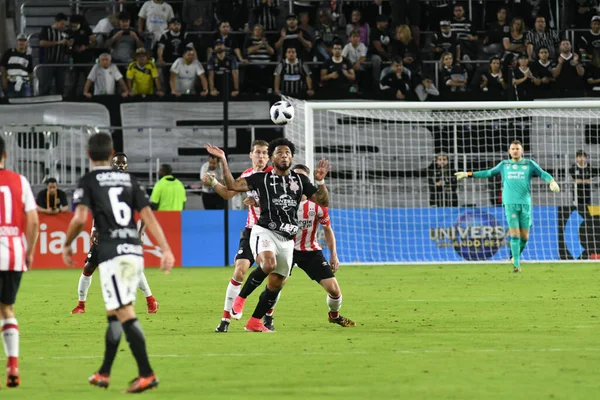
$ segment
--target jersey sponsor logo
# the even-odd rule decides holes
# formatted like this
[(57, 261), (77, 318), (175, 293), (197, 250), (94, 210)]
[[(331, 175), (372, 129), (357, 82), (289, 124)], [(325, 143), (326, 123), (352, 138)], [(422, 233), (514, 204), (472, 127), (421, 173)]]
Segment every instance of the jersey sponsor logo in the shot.
[(293, 208), (297, 208), (298, 204), (297, 200), (292, 198), (291, 196), (286, 194), (282, 194), (279, 198), (273, 198), (272, 200), (272, 204), (277, 207), (279, 207), (284, 211), (289, 211), (293, 209)]
[(457, 254), (466, 260), (472, 261), (489, 259), (493, 257), (501, 247), (510, 245), (506, 239), (509, 234), (509, 229), (498, 222), (492, 215), (480, 210), (474, 211), (468, 211), (461, 215), (453, 226), (445, 227), (435, 227), (430, 229), (429, 238), (436, 243), (436, 248), (453, 248)]
[(127, 228), (123, 228), (110, 231), (110, 235), (111, 239), (119, 239), (138, 238), (140, 234), (138, 234), (140, 222), (138, 222), (138, 230), (134, 229)]
[(518, 165), (515, 164), (511, 167), (516, 170), (517, 168), (518, 170)]
[(116, 250), (118, 254), (132, 254), (143, 255), (143, 246), (139, 245), (130, 244), (126, 243), (123, 243), (118, 245)]
[(18, 227), (10, 226), (0, 226), (0, 237), (12, 237), (19, 236), (19, 229)]

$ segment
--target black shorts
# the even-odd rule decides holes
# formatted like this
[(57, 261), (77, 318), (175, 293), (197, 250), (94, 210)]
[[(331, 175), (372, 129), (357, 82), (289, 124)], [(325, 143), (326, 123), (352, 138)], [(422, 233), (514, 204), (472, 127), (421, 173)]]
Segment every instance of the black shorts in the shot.
[(251, 229), (247, 228), (242, 232), (240, 240), (238, 251), (235, 257), (235, 262), (239, 259), (248, 260), (251, 266), (254, 264), (255, 260), (252, 253), (250, 245), (250, 239)]
[(0, 271), (0, 303), (8, 305), (11, 305), (15, 303), (16, 297), (20, 284), (21, 279), (23, 272), (19, 271)]
[(295, 250), (293, 254), (293, 265), (296, 265), (300, 268), (313, 280), (320, 282), (321, 280), (335, 277), (332, 269), (329, 263), (323, 255), (322, 251), (297, 251)]
[(92, 245), (87, 255), (86, 261), (86, 265), (92, 265), (97, 267), (99, 265), (98, 262), (98, 254), (97, 245)]

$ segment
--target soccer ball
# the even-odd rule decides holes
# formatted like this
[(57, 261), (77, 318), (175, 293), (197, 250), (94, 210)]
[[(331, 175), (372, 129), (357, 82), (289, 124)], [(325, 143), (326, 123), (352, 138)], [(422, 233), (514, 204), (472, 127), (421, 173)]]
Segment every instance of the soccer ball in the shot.
[(271, 106), (270, 113), (271, 119), (275, 124), (280, 125), (284, 125), (291, 121), (294, 117), (294, 108), (289, 102), (285, 101), (278, 101)]

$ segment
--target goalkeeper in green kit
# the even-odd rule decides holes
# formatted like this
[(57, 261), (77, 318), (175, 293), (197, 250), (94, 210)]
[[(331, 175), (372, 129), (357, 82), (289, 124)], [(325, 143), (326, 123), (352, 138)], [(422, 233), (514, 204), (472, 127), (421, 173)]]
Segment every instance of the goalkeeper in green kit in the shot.
[(550, 191), (559, 192), (560, 188), (552, 176), (532, 160), (523, 158), (523, 147), (520, 141), (513, 141), (510, 145), (509, 150), (510, 160), (501, 161), (497, 166), (489, 170), (473, 172), (460, 172), (454, 173), (458, 180), (469, 177), (480, 178), (489, 178), (501, 174), (503, 184), (502, 197), (506, 217), (508, 222), (510, 238), (510, 246), (513, 264), (513, 272), (520, 273), (520, 256), (528, 241), (530, 228), (532, 224), (532, 205), (530, 184), (533, 176), (540, 177), (550, 184)]

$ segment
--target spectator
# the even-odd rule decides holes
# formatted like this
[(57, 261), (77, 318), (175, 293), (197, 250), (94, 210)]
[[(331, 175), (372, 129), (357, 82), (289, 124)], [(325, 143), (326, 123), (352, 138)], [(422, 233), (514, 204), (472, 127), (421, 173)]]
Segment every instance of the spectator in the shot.
[(465, 61), (475, 60), (478, 53), (478, 37), (471, 21), (467, 18), (465, 16), (464, 6), (458, 4), (454, 6), (453, 16), (450, 22), (452, 32), (456, 34), (458, 40), (461, 46), (461, 59)]
[(316, 39), (316, 31), (314, 27), (310, 25), (310, 17), (308, 12), (301, 12), (299, 15), (300, 22), (299, 29), (303, 31), (303, 35), (306, 40), (312, 43), (314, 43)]
[(376, 20), (376, 24), (375, 28), (371, 30), (370, 35), (369, 53), (371, 57), (373, 81), (376, 82), (380, 80), (381, 68), (382, 62), (390, 60), (389, 51), (389, 47), (391, 42), (391, 38), (388, 29), (388, 17), (381, 15), (379, 15)]
[(171, 165), (167, 164), (162, 164), (158, 172), (159, 180), (154, 186), (150, 199), (151, 204), (153, 209), (159, 211), (180, 211), (184, 210), (187, 199), (185, 188), (181, 181), (174, 177), (173, 174)]
[(515, 17), (511, 22), (511, 31), (508, 37), (503, 38), (503, 42), (504, 50), (508, 53), (512, 53), (516, 57), (523, 53), (523, 54), (527, 51), (527, 47), (525, 44), (525, 27), (523, 19), (519, 17)]
[(212, 0), (184, 0), (182, 8), (182, 16), (186, 31), (192, 32), (205, 31), (211, 31), (213, 28), (213, 17), (214, 13)]
[(447, 52), (440, 57), (440, 91), (443, 93), (454, 92), (458, 91), (463, 93), (466, 89), (468, 76), (460, 64), (454, 65), (454, 59), (451, 53)]
[(420, 27), (421, 9), (419, 0), (391, 0), (390, 2), (392, 22), (394, 26), (408, 25), (412, 35), (415, 39), (417, 46), (419, 45)]
[[(68, 47), (71, 43), (68, 39), (68, 35), (65, 29), (67, 19), (66, 15), (60, 13), (55, 16), (55, 21), (53, 25), (43, 28), (40, 34), (40, 63), (45, 65), (60, 64), (65, 64), (67, 61), (67, 55)], [(53, 82), (55, 85), (57, 94), (62, 95), (65, 85), (66, 68), (63, 66), (44, 66), (40, 71), (40, 88), (39, 92), (42, 96), (51, 94)]]
[(358, 8), (352, 11), (351, 18), (351, 23), (346, 26), (346, 36), (350, 37), (353, 31), (359, 32), (359, 38), (361, 43), (367, 48), (369, 44), (369, 39), (370, 29), (369, 24), (363, 21), (361, 12)]
[(112, 49), (112, 60), (116, 63), (123, 63), (130, 64), (133, 60), (132, 56), (138, 48), (143, 48), (144, 44), (138, 35), (130, 26), (130, 14), (127, 12), (121, 12), (118, 16), (118, 28), (114, 29), (110, 32), (109, 37), (105, 44), (108, 49)]
[(65, 191), (58, 189), (58, 184), (56, 178), (49, 178), (45, 180), (46, 188), (38, 193), (36, 197), (36, 201), (38, 208), (38, 212), (46, 214), (57, 214), (61, 212), (66, 212), (69, 210), (67, 197)]
[(432, 4), (428, 4), (429, 24), (431, 30), (436, 30), (440, 22), (451, 18), (452, 11), (450, 9), (449, 0), (435, 0)]
[(597, 170), (591, 167), (587, 160), (587, 153), (582, 150), (576, 151), (576, 163), (571, 166), (569, 173), (575, 184), (575, 190), (574, 190), (576, 206), (584, 208), (592, 204), (591, 196), (592, 184), (592, 178), (598, 174)]
[[(200, 172), (200, 177), (203, 182), (206, 182), (205, 175), (210, 174), (214, 177), (213, 182), (215, 186), (217, 182), (223, 184), (223, 171), (220, 163), (218, 157), (209, 154), (209, 158), (207, 162), (202, 165)], [(225, 204), (225, 200), (215, 191), (214, 186), (203, 185), (201, 190), (202, 192), (202, 199), (205, 210), (209, 210), (224, 209)]]
[(172, 18), (169, 22), (169, 29), (162, 34), (157, 47), (157, 57), (159, 66), (164, 67), (168, 63), (172, 63), (182, 56), (187, 42), (184, 38), (184, 34), (182, 31), (182, 26), (181, 21), (177, 18)]
[(280, 0), (252, 0), (253, 8), (253, 12), (256, 18), (258, 24), (264, 27), (264, 30), (271, 31), (277, 29), (277, 18), (280, 12)]
[(274, 73), (274, 93), (278, 95), (283, 94), (293, 96), (304, 96), (305, 92), (309, 96), (314, 96), (313, 83), (311, 77), (311, 70), (297, 58), (296, 48), (292, 47), (288, 47), (285, 54), (286, 58), (279, 63)]
[[(587, 76), (587, 83), (591, 90), (595, 92), (600, 91), (600, 57), (595, 57), (592, 61), (591, 65), (586, 68)], [(593, 95), (597, 97), (597, 94)]]
[(439, 96), (439, 92), (434, 83), (432, 78), (427, 75), (422, 78), (420, 83), (415, 87), (415, 92), (417, 96), (420, 101), (432, 100), (431, 98), (433, 95), (435, 101)]
[(411, 31), (408, 25), (401, 25), (396, 28), (395, 40), (394, 38), (391, 45), (390, 54), (393, 58), (398, 57), (403, 58), (403, 66), (415, 73), (420, 69), (419, 50), (411, 35)]
[(509, 37), (511, 29), (507, 22), (507, 9), (504, 7), (500, 7), (497, 12), (497, 19), (494, 23), (490, 24), (487, 30), (487, 34), (483, 41), (483, 52), (486, 54), (491, 54), (498, 55), (503, 53), (503, 38)]
[(285, 53), (287, 53), (287, 48), (291, 47), (295, 48), (297, 56), (302, 60), (307, 60), (309, 54), (313, 47), (313, 44), (310, 37), (304, 37), (305, 33), (304, 31), (298, 27), (298, 21), (295, 14), (290, 14), (286, 20), (287, 27), (282, 29), (279, 40), (275, 43), (275, 47)]
[(566, 40), (560, 41), (560, 53), (558, 56), (556, 67), (552, 70), (555, 80), (555, 84), (557, 89), (563, 92), (576, 91), (581, 90), (583, 85), (582, 78), (586, 72), (580, 62), (579, 55), (571, 51), (572, 47), (570, 41)]
[(503, 96), (506, 85), (500, 65), (501, 61), (499, 57), (493, 57), (490, 61), (488, 70), (481, 75), (481, 81), (480, 88), (489, 95), (490, 100), (500, 100)]
[(550, 52), (550, 58), (553, 59), (556, 55), (556, 50), (559, 43), (559, 38), (557, 32), (552, 29), (547, 29), (546, 24), (546, 19), (542, 16), (538, 16), (535, 21), (535, 30), (530, 30), (526, 35), (525, 43), (527, 47), (527, 52), (529, 59), (533, 61), (537, 57), (538, 51), (541, 47), (546, 47)]
[[(72, 15), (70, 19), (70, 28), (67, 33), (72, 43), (70, 49), (73, 64), (91, 64), (94, 59), (94, 53), (92, 49), (96, 46), (96, 39), (91, 29), (87, 24), (82, 15)], [(89, 73), (91, 68), (87, 66), (77, 66), (72, 68), (70, 88), (68, 95), (73, 98), (78, 92), (79, 83), (81, 76), (85, 80)]]
[(159, 40), (161, 35), (168, 27), (168, 21), (175, 17), (171, 5), (162, 0), (149, 0), (144, 3), (139, 12), (138, 17), (138, 34), (144, 36), (146, 49), (148, 50), (152, 49)]
[(264, 35), (264, 29), (262, 25), (256, 24), (253, 29), (252, 35), (247, 39), (244, 47), (250, 64), (247, 68), (246, 82), (247, 82), (246, 88), (251, 93), (257, 93), (266, 92), (271, 89), (271, 78), (273, 69), (267, 64), (272, 60), (275, 53), (274, 48), (270, 45), (268, 40)]
[(333, 22), (329, 10), (325, 9), (321, 9), (319, 12), (319, 23), (317, 23), (315, 41), (317, 58), (321, 61), (327, 60), (331, 57), (332, 51), (332, 45), (337, 36), (337, 28)]
[(188, 46), (184, 51), (183, 56), (175, 60), (170, 69), (170, 83), (171, 93), (178, 97), (184, 94), (195, 94), (196, 81), (196, 77), (199, 77), (202, 87), (201, 96), (207, 96), (209, 93), (208, 85), (204, 69), (201, 63), (196, 60), (196, 54), (194, 48)]
[(366, 60), (367, 48), (364, 43), (361, 42), (361, 36), (359, 31), (354, 31), (350, 33), (350, 40), (348, 44), (346, 44), (342, 51), (342, 56), (350, 62), (355, 73), (358, 82), (361, 83), (364, 79), (364, 75), (365, 69), (363, 64)]
[(339, 93), (341, 94), (348, 93), (356, 79), (355, 71), (351, 62), (342, 56), (342, 46), (341, 42), (337, 41), (332, 44), (332, 57), (323, 63), (320, 70), (321, 82), (326, 91), (330, 94)]
[(598, 0), (565, 0), (564, 6), (567, 12), (571, 11), (570, 12), (571, 21), (570, 26), (571, 28), (580, 29), (585, 29), (588, 25), (588, 21), (594, 16), (595, 16), (598, 10)]
[(456, 34), (451, 31), (450, 21), (446, 20), (439, 21), (440, 28), (440, 32), (435, 33), (431, 43), (434, 59), (439, 59), (442, 55), (444, 53), (448, 52), (452, 54), (454, 60), (460, 60), (461, 51), (460, 48), (460, 44), (456, 36)]
[(535, 86), (534, 93), (536, 98), (543, 97), (549, 97), (555, 79), (553, 75), (552, 71), (555, 66), (549, 58), (549, 50), (545, 47), (539, 47), (537, 60), (531, 66), (532, 73), (535, 78), (533, 82)]
[(236, 97), (239, 93), (239, 81), (238, 66), (236, 58), (233, 56), (228, 56), (226, 53), (224, 44), (221, 39), (217, 39), (215, 42), (214, 52), (207, 64), (209, 83), (209, 87), (211, 96), (216, 96), (223, 91), (224, 79), (228, 79), (228, 84), (229, 90), (233, 89), (230, 93), (232, 97)]
[(94, 65), (89, 74), (86, 81), (83, 93), (85, 97), (92, 98), (90, 91), (92, 84), (94, 85), (94, 96), (101, 95), (112, 95), (116, 94), (116, 87), (115, 82), (118, 82), (122, 90), (121, 94), (124, 98), (128, 96), (128, 88), (119, 69), (111, 63), (111, 56), (107, 53), (102, 53), (99, 58), (98, 63)]
[(596, 15), (592, 17), (590, 24), (590, 30), (583, 33), (580, 37), (578, 41), (579, 45), (579, 50), (583, 61), (589, 59), (593, 60), (596, 58), (600, 58), (600, 16)]
[(448, 155), (444, 153), (441, 153), (436, 156), (435, 163), (428, 168), (428, 177), (430, 197), (430, 206), (435, 207), (458, 207), (458, 202), (457, 189), (458, 183), (454, 175), (455, 171), (450, 167), (449, 162)]
[(100, 20), (94, 27), (92, 32), (96, 37), (97, 48), (105, 48), (107, 47), (105, 43), (109, 36), (111, 32), (115, 29), (119, 27), (119, 13), (114, 13)]
[(402, 60), (401, 58), (395, 58), (392, 62), (391, 68), (384, 70), (380, 82), (380, 87), (386, 97), (398, 100), (406, 100), (409, 94), (410, 88), (410, 77), (404, 69)]
[(529, 66), (529, 57), (525, 54), (521, 54), (518, 58), (518, 66), (514, 71), (513, 82), (517, 95), (519, 101), (532, 100), (533, 98), (533, 82), (535, 78)]
[[(235, 39), (235, 38), (229, 35), (230, 31), (230, 23), (226, 21), (222, 21), (219, 25), (219, 31), (215, 37), (215, 41), (221, 40), (224, 45), (225, 54), (228, 56), (232, 56), (237, 57), (237, 61), (246, 63), (247, 61), (242, 55), (239, 45)], [(213, 49), (209, 47), (208, 52), (209, 60), (212, 55)]]
[(5, 94), (8, 98), (21, 97), (28, 97), (32, 96), (32, 89), (31, 85), (33, 72), (33, 61), (31, 55), (27, 54), (28, 43), (26, 35), (22, 33), (17, 36), (17, 47), (9, 49), (4, 53), (1, 62), (0, 60), (2, 79), (2, 87)]
[(135, 60), (129, 66), (126, 75), (128, 86), (128, 92), (130, 96), (141, 95), (151, 95), (155, 94), (162, 97), (164, 93), (161, 89), (161, 85), (157, 69), (153, 61), (149, 60), (149, 53), (143, 48), (137, 48), (135, 55)]

